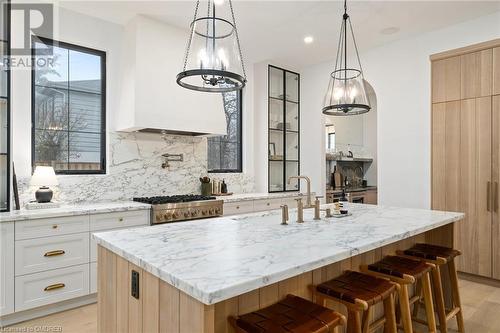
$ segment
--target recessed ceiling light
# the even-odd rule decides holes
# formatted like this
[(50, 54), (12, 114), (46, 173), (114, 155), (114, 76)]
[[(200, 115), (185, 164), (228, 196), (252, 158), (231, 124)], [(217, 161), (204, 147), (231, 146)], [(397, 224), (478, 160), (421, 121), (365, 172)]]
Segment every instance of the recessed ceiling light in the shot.
[(398, 27), (389, 27), (384, 29), (383, 29), (379, 32), (382, 34), (387, 35), (394, 34), (400, 31), (400, 28)]
[(307, 44), (311, 44), (314, 40), (315, 39), (311, 36), (307, 36), (304, 38), (304, 42)]

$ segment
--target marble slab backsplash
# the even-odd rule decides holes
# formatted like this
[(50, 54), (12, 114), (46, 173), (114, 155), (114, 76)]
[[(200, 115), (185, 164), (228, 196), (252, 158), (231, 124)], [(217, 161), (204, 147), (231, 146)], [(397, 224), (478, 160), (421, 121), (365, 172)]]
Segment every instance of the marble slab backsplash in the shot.
[[(54, 192), (54, 199), (62, 203), (77, 203), (128, 200), (134, 197), (181, 194), (200, 194), (200, 188), (199, 177), (207, 174), (207, 138), (155, 134), (149, 133), (135, 133), (113, 132), (109, 134), (108, 164), (107, 175), (70, 175), (58, 176), (59, 185), (53, 188)], [(212, 178), (225, 179), (230, 192), (239, 193), (249, 193), (254, 191), (254, 178), (244, 173), (225, 174), (208, 174)], [(18, 179), (21, 206), (34, 199), (34, 194), (36, 187), (29, 186), (29, 177)], [(166, 161), (162, 155), (167, 153), (174, 154), (183, 154), (184, 162), (169, 162), (170, 166), (167, 170), (160, 166)]]

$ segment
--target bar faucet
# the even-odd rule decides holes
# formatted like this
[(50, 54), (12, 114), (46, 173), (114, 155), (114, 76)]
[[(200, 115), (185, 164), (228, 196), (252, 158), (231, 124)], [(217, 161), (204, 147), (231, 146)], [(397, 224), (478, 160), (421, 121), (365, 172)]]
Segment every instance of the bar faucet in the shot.
[(300, 179), (302, 179), (306, 180), (307, 184), (307, 191), (306, 206), (303, 208), (312, 208), (313, 206), (311, 200), (311, 181), (309, 177), (300, 175), (298, 176), (290, 176), (288, 179), (288, 184), (291, 184), (291, 180), (294, 179), (296, 179), (300, 181)]

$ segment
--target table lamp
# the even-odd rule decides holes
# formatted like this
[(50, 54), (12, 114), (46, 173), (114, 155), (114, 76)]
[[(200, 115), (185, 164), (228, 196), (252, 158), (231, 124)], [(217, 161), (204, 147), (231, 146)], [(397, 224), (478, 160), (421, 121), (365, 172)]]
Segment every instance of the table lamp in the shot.
[(30, 186), (39, 186), (39, 189), (35, 193), (35, 198), (38, 203), (47, 203), (51, 201), (53, 196), (53, 192), (48, 186), (59, 185), (53, 167), (47, 166), (37, 166), (34, 172), (30, 182)]

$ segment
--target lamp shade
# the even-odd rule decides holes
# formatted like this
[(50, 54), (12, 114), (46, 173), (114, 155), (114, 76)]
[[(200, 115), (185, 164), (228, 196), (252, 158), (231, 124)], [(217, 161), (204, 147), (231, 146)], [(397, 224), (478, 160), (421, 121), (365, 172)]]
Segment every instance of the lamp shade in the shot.
[(30, 182), (30, 185), (35, 186), (45, 186), (58, 185), (58, 181), (54, 170), (53, 167), (47, 166), (37, 166), (34, 172)]

